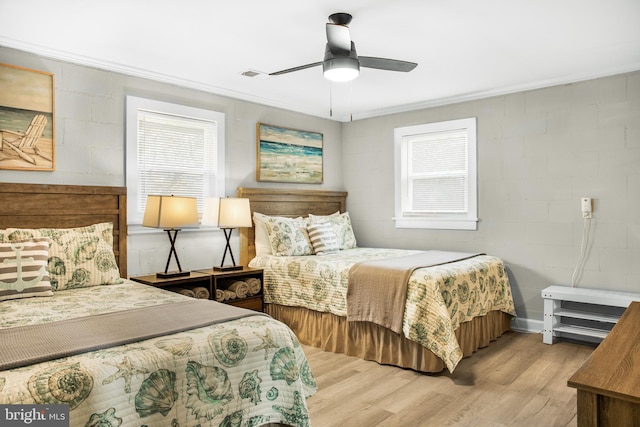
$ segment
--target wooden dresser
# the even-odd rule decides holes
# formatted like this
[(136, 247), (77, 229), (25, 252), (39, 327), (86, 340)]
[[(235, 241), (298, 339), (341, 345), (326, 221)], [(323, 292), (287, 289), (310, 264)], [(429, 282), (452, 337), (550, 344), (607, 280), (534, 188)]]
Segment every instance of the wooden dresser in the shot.
[(578, 427), (601, 427), (640, 426), (640, 302), (632, 302), (608, 335), (585, 362), (568, 381), (568, 385), (577, 389), (577, 417)]

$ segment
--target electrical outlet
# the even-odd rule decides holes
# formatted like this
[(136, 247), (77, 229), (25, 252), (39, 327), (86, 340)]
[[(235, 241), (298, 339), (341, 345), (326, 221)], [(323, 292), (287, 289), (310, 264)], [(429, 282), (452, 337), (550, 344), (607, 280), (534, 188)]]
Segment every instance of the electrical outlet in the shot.
[(593, 199), (585, 197), (581, 198), (581, 205), (582, 217), (586, 219), (588, 219), (592, 218), (593, 208)]

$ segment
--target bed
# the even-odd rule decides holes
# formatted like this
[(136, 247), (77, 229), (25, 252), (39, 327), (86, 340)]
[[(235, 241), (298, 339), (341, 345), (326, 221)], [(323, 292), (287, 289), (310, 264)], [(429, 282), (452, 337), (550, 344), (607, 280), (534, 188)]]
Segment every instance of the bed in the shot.
[[(0, 404), (68, 405), (70, 426), (252, 426), (273, 425), (310, 426), (306, 401), (318, 388), (299, 342), (289, 327), (267, 315), (208, 300), (200, 300), (127, 280), (126, 189), (113, 187), (1, 183), (0, 188), (0, 311)], [(125, 324), (139, 325), (130, 330)]]
[[(240, 251), (242, 264), (264, 269), (265, 312), (288, 325), (302, 343), (322, 349), (427, 373), (436, 373), (448, 369), (452, 373), (461, 359), (488, 345), (509, 329), (515, 311), (508, 278), (501, 259), (485, 254), (469, 254), (468, 258), (413, 270), (409, 278), (400, 330), (379, 322), (355, 320), (349, 317), (350, 299), (346, 297), (350, 286), (349, 271), (354, 265), (374, 259), (418, 256), (417, 251), (357, 247), (355, 240), (346, 248), (319, 256), (300, 250), (292, 257), (285, 251), (276, 255), (265, 248), (264, 237), (260, 236), (266, 216), (268, 231), (279, 230), (280, 220), (290, 224), (286, 219), (305, 221), (308, 233), (311, 222), (335, 221), (350, 222), (346, 208), (346, 192), (334, 191), (261, 188), (239, 188), (236, 196), (249, 198), (255, 226), (240, 230)], [(290, 227), (304, 227), (299, 221)], [(255, 221), (261, 226), (258, 230)]]

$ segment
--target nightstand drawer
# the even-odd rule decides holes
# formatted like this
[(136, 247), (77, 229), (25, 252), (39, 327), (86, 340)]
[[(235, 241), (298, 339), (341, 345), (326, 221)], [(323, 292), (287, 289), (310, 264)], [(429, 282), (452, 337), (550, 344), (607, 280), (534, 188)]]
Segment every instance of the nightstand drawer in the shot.
[(225, 303), (235, 306), (261, 312), (263, 311), (263, 303), (261, 295), (256, 297), (248, 297), (240, 299), (225, 301)]

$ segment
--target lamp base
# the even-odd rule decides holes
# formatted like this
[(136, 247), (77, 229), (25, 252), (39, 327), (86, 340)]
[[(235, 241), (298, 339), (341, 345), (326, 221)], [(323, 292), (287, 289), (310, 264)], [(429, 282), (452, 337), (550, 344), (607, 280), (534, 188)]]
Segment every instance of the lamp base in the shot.
[(242, 270), (243, 268), (244, 267), (240, 265), (240, 266), (231, 265), (229, 266), (220, 266), (218, 267), (214, 266), (213, 269), (215, 271), (233, 271)]
[(171, 278), (188, 276), (190, 275), (190, 271), (172, 271), (170, 272), (160, 272), (156, 273), (156, 277), (159, 278)]

